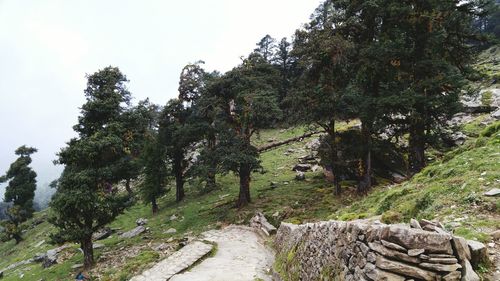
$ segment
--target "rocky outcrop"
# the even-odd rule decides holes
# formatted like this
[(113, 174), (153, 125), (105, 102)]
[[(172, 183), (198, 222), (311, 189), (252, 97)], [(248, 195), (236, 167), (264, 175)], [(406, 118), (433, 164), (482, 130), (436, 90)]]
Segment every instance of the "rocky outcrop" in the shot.
[(338, 280), (361, 280), (479, 280), (477, 275), (473, 270), (471, 263), (475, 256), (470, 250), (483, 254), (480, 245), (474, 245), (462, 238), (453, 236), (445, 232), (438, 224), (428, 221), (412, 221), (413, 228), (403, 225), (389, 225), (362, 220), (348, 222), (332, 221), (298, 225), (282, 223), (278, 230), (275, 240), (277, 255), (275, 269), (284, 280)]

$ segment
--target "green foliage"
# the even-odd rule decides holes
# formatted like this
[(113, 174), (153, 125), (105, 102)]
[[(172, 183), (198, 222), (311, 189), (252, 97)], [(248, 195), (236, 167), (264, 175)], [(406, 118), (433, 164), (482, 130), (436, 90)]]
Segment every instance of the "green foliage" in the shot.
[(393, 224), (402, 222), (403, 217), (402, 216), (400, 213), (391, 211), (386, 211), (388, 212), (384, 212), (381, 217), (381, 222), (388, 224)]
[(485, 128), (480, 134), (481, 137), (491, 137), (498, 133), (500, 130), (500, 121), (497, 121)]
[(158, 212), (157, 199), (166, 192), (165, 187), (168, 174), (167, 168), (165, 147), (159, 142), (157, 133), (148, 137), (144, 149), (142, 159), (144, 170), (143, 169), (144, 177), (141, 188), (141, 195), (144, 202), (151, 203), (153, 213)]
[(80, 137), (71, 139), (66, 147), (62, 149), (58, 155), (57, 163), (65, 165), (64, 170), (58, 182), (57, 190), (50, 204), (53, 211), (51, 221), (60, 231), (55, 235), (67, 241), (79, 242), (83, 249), (85, 258), (84, 262), (86, 267), (91, 266), (94, 261), (91, 236), (94, 232), (111, 221), (123, 210), (125, 198), (113, 190), (112, 185), (123, 179), (119, 172), (123, 167), (121, 160), (126, 156), (128, 139), (122, 117), (125, 110), (124, 105), (128, 105), (130, 98), (130, 94), (125, 86), (126, 78), (117, 68), (108, 67), (88, 76), (88, 83), (85, 91), (87, 102), (83, 105), (79, 123), (73, 127)]
[(38, 151), (37, 149), (23, 145), (15, 150), (15, 154), (19, 156), (19, 158), (11, 164), (5, 175), (0, 177), (0, 183), (8, 182), (5, 190), (4, 201), (8, 203), (12, 203), (12, 206), (7, 209), (6, 214), (8, 218), (8, 221), (4, 223), (5, 231), (7, 238), (14, 238), (18, 243), (21, 239), (21, 231), (19, 224), (32, 217), (34, 211), (33, 206), (33, 200), (36, 187), (36, 173), (28, 166), (31, 164), (32, 160), (30, 155)]

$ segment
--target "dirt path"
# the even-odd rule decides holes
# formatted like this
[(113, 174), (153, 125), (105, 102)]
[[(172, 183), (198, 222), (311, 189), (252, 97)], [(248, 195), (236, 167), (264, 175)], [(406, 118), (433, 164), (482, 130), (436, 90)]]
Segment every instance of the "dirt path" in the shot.
[(230, 226), (220, 230), (213, 230), (204, 233), (202, 239), (217, 243), (217, 251), (215, 256), (207, 258), (189, 271), (175, 275), (169, 280), (174, 281), (190, 281), (194, 280), (201, 281), (251, 281), (258, 280), (271, 281), (272, 279), (269, 273), (274, 261), (274, 255), (264, 244), (263, 240), (252, 228), (240, 226)]

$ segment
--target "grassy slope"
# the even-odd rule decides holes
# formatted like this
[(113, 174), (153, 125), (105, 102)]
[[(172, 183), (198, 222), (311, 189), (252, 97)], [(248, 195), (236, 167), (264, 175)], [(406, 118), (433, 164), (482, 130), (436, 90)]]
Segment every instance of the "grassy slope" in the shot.
[[(107, 247), (97, 250), (97, 257), (101, 256), (102, 251), (117, 251), (140, 245), (145, 246), (140, 255), (129, 259), (118, 268), (110, 268), (105, 274), (104, 280), (125, 280), (134, 273), (159, 259), (158, 255), (147, 246), (154, 242), (166, 241), (171, 236), (162, 233), (172, 227), (178, 230), (173, 238), (181, 238), (189, 232), (196, 234), (211, 228), (215, 228), (231, 223), (246, 223), (256, 210), (263, 211), (275, 225), (284, 220), (296, 223), (315, 221), (332, 218), (349, 219), (386, 214), (390, 214), (397, 220), (407, 220), (412, 217), (437, 218), (448, 221), (468, 215), (468, 219), (452, 226), (460, 233), (471, 238), (488, 239), (485, 228), (500, 228), (498, 203), (481, 195), (488, 188), (499, 187), (500, 171), (500, 147), (498, 137), (480, 140), (482, 145), (476, 145), (476, 141), (471, 141), (465, 146), (446, 155), (442, 161), (437, 161), (410, 181), (400, 185), (376, 187), (366, 198), (354, 194), (355, 187), (345, 183), (343, 197), (335, 197), (329, 184), (323, 180), (321, 172), (308, 172), (306, 181), (294, 181), (294, 173), (291, 169), (299, 157), (308, 153), (304, 149), (305, 141), (291, 144), (263, 153), (261, 157), (263, 168), (263, 173), (254, 173), (252, 181), (253, 202), (249, 207), (239, 210), (233, 208), (238, 189), (237, 179), (232, 173), (218, 178), (220, 189), (204, 194), (194, 186), (188, 186), (187, 199), (176, 205), (172, 191), (160, 200), (160, 213), (152, 218), (150, 207), (139, 203), (129, 209), (110, 225), (125, 232), (135, 226), (135, 220), (140, 217), (149, 219), (149, 240), (141, 237), (124, 240), (115, 235), (102, 241)], [(11, 242), (0, 244), (0, 269), (14, 262), (31, 258), (34, 254), (55, 247), (45, 243), (38, 248), (33, 247), (41, 240), (49, 241), (48, 234), (53, 228), (45, 222), (24, 233), (25, 241), (16, 246)], [(70, 269), (71, 265), (81, 262), (82, 257), (75, 246), (64, 253), (69, 259), (44, 271), (39, 264), (26, 265), (5, 273), (4, 280), (18, 280), (20, 274), (24, 273), (24, 280), (67, 280), (75, 271)], [(297, 128), (288, 130), (265, 130), (255, 142), (261, 145), (271, 138), (280, 140), (303, 134), (304, 129)], [(185, 219), (171, 222), (169, 217), (174, 214)], [(36, 219), (46, 217), (47, 211), (36, 214)], [(270, 182), (278, 182), (278, 188), (270, 189)]]

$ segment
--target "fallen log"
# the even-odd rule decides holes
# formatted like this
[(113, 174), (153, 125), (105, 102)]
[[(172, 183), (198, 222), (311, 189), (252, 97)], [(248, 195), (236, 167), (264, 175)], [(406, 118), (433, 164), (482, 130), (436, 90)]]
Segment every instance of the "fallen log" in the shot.
[(307, 138), (317, 134), (323, 133), (325, 131), (316, 131), (312, 132), (306, 133), (305, 134), (295, 137), (288, 139), (282, 141), (276, 142), (271, 143), (258, 148), (258, 153), (263, 152), (271, 149), (276, 148), (289, 143), (299, 141), (305, 138)]

